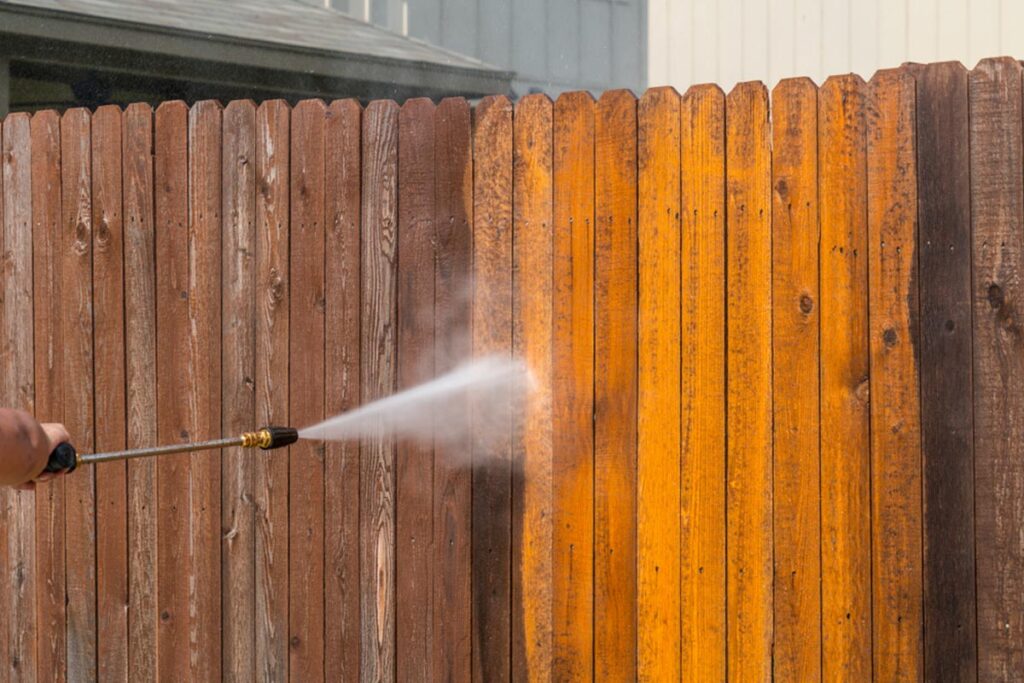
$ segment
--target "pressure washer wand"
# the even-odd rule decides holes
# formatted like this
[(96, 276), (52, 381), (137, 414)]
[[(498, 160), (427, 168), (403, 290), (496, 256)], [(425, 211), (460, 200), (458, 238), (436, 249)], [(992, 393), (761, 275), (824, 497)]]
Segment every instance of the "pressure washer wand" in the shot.
[(254, 432), (246, 432), (239, 436), (206, 441), (90, 454), (79, 454), (70, 443), (59, 444), (51, 454), (44, 472), (72, 472), (80, 465), (93, 464), (169, 454), (226, 448), (230, 447), (257, 448), (268, 450), (279, 448), (295, 443), (298, 439), (298, 430), (288, 427), (268, 426)]

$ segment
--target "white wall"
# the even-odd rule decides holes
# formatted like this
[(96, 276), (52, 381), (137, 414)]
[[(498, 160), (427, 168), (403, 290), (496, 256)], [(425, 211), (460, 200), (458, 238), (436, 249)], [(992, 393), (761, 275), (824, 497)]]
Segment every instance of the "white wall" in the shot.
[(820, 84), (828, 75), (855, 72), (867, 79), (878, 69), (896, 66), (906, 61), (924, 62), (959, 60), (971, 69), (982, 57), (1009, 55), (1024, 59), (1024, 0), (648, 0), (648, 85), (673, 85), (681, 92), (694, 83), (717, 82), (728, 91), (737, 81), (762, 80), (771, 86), (784, 77), (809, 76)]

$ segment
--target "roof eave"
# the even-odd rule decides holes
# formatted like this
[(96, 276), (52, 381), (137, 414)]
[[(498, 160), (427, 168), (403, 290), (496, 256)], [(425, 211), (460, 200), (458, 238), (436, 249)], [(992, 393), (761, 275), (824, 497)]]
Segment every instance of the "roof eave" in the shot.
[(401, 88), (420, 88), (433, 91), (460, 91), (468, 93), (506, 92), (513, 77), (511, 72), (484, 67), (478, 68), (396, 59), (342, 51), (330, 51), (272, 42), (255, 41), (227, 36), (114, 20), (101, 17), (0, 3), (0, 32), (54, 41), (104, 46), (150, 54), (154, 56), (179, 57), (186, 54), (190, 59), (231, 64), (245, 67), (306, 74), (314, 73), (328, 78), (385, 83)]

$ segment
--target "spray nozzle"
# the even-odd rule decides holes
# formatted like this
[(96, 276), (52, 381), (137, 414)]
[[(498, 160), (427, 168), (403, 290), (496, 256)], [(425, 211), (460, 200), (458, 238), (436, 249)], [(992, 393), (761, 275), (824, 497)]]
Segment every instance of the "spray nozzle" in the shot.
[(267, 426), (255, 432), (247, 432), (242, 434), (242, 446), (246, 448), (257, 448), (268, 450), (284, 447), (295, 443), (299, 438), (297, 430), (289, 427)]

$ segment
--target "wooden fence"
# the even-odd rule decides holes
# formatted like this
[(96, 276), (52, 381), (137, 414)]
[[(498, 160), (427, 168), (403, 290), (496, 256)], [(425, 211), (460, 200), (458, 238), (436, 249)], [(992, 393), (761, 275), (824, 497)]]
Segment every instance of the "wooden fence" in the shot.
[(83, 451), (208, 438), (269, 423), (308, 424), (443, 371), (470, 353), (513, 353), (525, 358), (540, 381), (522, 410), (460, 442), (299, 444), (286, 453), (204, 453), (87, 468), (28, 493), (0, 492), (0, 638), (4, 680), (633, 680), (1013, 680), (1024, 668), (1024, 324), (1024, 157), (1021, 64), (998, 58), (969, 71), (957, 64), (914, 66), (858, 77), (783, 81), (770, 95), (761, 84), (649, 91), (637, 100), (628, 92), (485, 100), (472, 111), (464, 100), (355, 103), (210, 102), (9, 115), (2, 125), (1, 403), (65, 422)]

